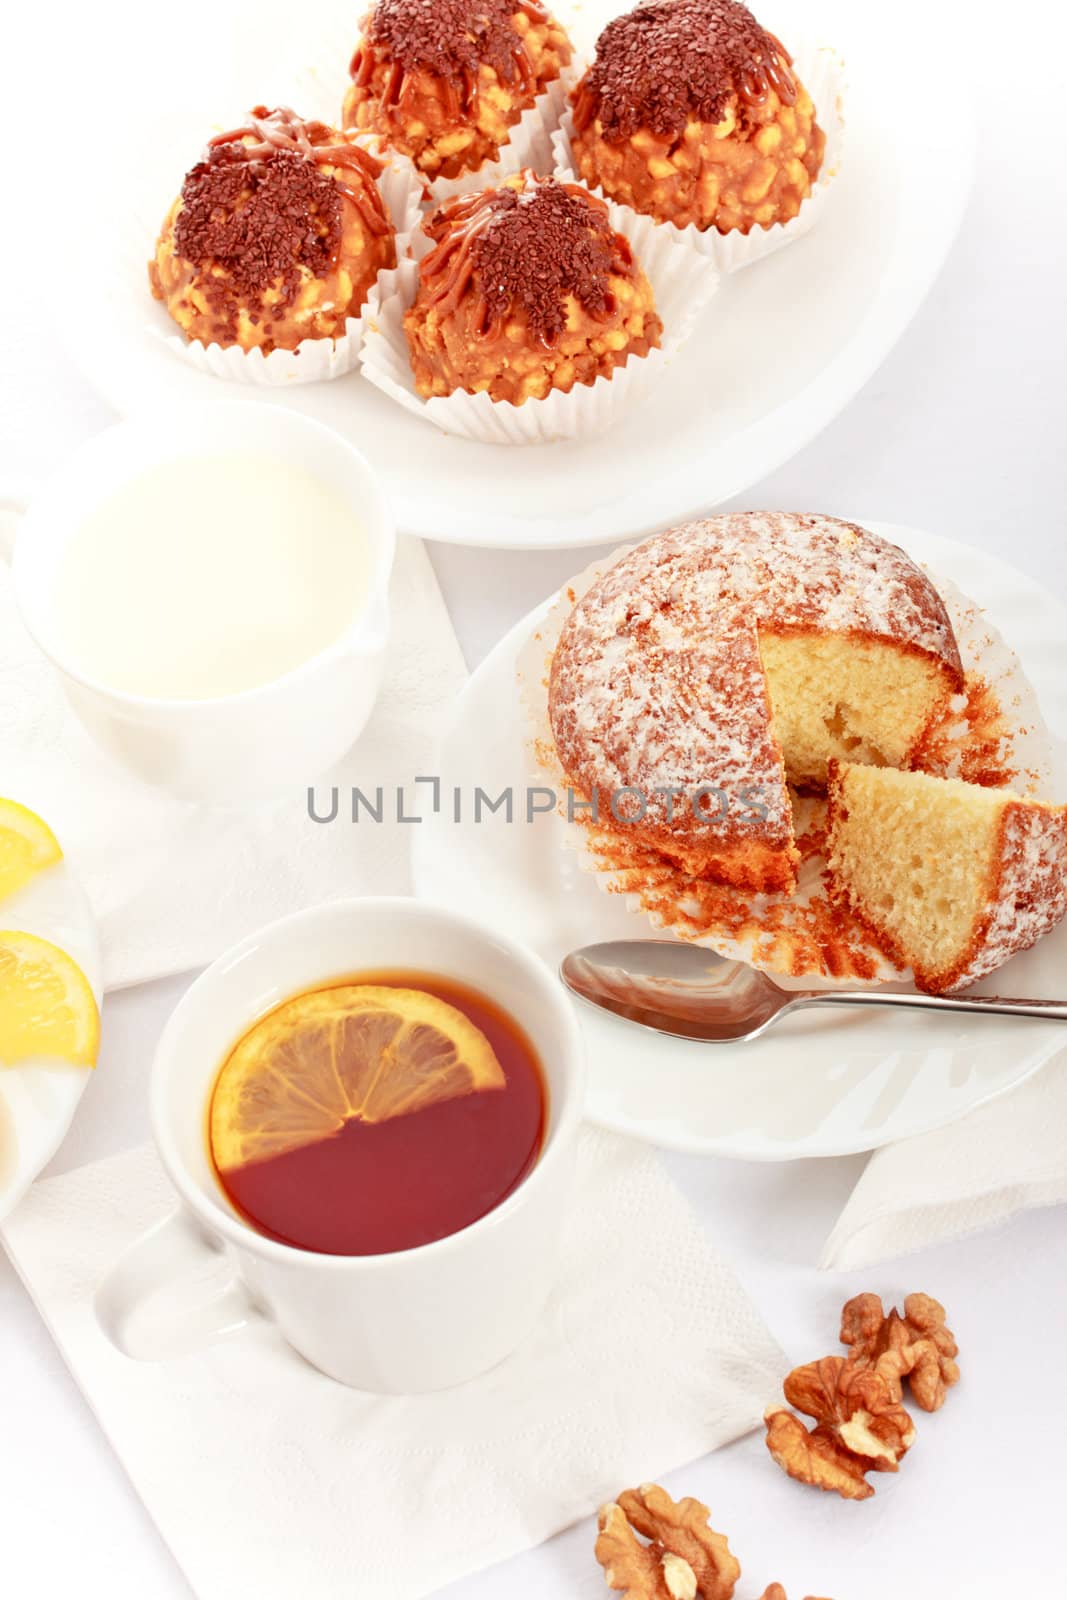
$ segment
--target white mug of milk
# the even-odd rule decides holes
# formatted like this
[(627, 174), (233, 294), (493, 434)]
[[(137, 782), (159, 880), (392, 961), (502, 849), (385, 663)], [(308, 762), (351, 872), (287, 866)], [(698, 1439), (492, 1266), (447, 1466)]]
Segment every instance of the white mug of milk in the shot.
[(19, 529), (11, 562), (17, 600), (28, 630), (60, 675), (69, 701), (95, 740), (144, 779), (192, 800), (221, 805), (250, 803), (281, 787), (310, 785), (347, 751), (365, 726), (378, 691), (388, 634), (388, 588), (395, 547), (394, 525), (375, 476), (363, 456), (333, 431), (286, 407), (223, 400), (180, 414), (120, 423), (90, 440), (34, 499)]

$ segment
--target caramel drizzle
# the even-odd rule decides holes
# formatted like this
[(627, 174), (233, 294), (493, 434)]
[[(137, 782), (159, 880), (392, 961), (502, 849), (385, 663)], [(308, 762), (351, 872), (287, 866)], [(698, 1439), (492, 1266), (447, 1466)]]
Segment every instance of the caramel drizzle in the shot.
[(796, 80), (791, 70), (792, 58), (775, 35), (767, 33), (767, 37), (773, 53), (752, 68), (743, 70), (738, 87), (739, 97), (753, 107), (763, 106), (772, 88), (784, 105), (793, 105), (797, 98)]
[[(385, 114), (398, 113), (409, 108), (411, 99), (417, 87), (419, 71), (440, 85), (443, 108), (448, 118), (471, 114), (477, 98), (478, 75), (466, 66), (459, 69), (458, 80), (432, 72), (428, 67), (413, 72), (394, 60), (390, 63), (378, 107)], [(389, 60), (369, 40), (363, 39), (357, 46), (349, 66), (350, 76), (358, 88), (367, 89), (378, 65)], [(525, 42), (518, 38), (510, 53), (513, 72), (510, 82), (517, 82), (520, 93), (529, 94), (537, 88), (536, 71)], [(516, 0), (513, 14), (523, 13), (533, 21), (547, 22), (549, 14), (539, 0)]]
[[(796, 80), (791, 70), (792, 58), (775, 36), (768, 33), (767, 38), (775, 54), (743, 70), (735, 87), (738, 98), (750, 106), (758, 108), (764, 105), (772, 88), (784, 105), (794, 105), (797, 98)], [(593, 122), (599, 109), (600, 97), (598, 92), (588, 84), (588, 73), (575, 93), (572, 114), (575, 131), (581, 133)]]
[(572, 121), (576, 133), (583, 133), (595, 119), (599, 106), (600, 95), (588, 85), (588, 75), (585, 76), (573, 96)]
[[(476, 244), (500, 209), (498, 198), (500, 191), (488, 190), (461, 196), (439, 207), (423, 225), (423, 232), (436, 241), (434, 249), (424, 257), (420, 269), (420, 282), (427, 306), (439, 308), (442, 316), (454, 312), (477, 277)], [(472, 320), (472, 335), (479, 340), (493, 340), (500, 335), (508, 306), (491, 313), (487, 296), (480, 291)], [(621, 234), (613, 234), (614, 250), (612, 270), (623, 273), (632, 265), (633, 257), (628, 241)], [(579, 196), (606, 217), (607, 205), (578, 184), (561, 185), (569, 193)], [(605, 290), (603, 305), (595, 310), (586, 307), (594, 321), (608, 321), (615, 311), (615, 296)], [(556, 338), (545, 336), (542, 342), (551, 348)]]
[(250, 163), (261, 160), (277, 150), (297, 154), (319, 165), (339, 167), (359, 176), (358, 188), (339, 178), (332, 178), (342, 193), (357, 209), (369, 232), (378, 238), (390, 233), (391, 224), (375, 180), (384, 168), (369, 152), (350, 142), (333, 142), (334, 130), (320, 121), (305, 121), (289, 108), (281, 107), (269, 112), (264, 106), (257, 106), (250, 111), (248, 124), (211, 138), (207, 153), (224, 146), (235, 146), (234, 153)]

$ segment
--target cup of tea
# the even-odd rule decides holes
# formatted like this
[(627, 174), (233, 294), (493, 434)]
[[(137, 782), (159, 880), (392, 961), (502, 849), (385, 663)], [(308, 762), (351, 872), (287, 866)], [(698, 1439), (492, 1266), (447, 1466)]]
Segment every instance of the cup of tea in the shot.
[(388, 591), (396, 538), (388, 505), (369, 462), (340, 435), (294, 410), (244, 401), (213, 401), (193, 410), (122, 422), (97, 435), (71, 457), (29, 505), (14, 542), (12, 568), (16, 598), (26, 627), (58, 673), (68, 700), (93, 738), (140, 777), (195, 802), (245, 805), (283, 786), (304, 786), (318, 778), (350, 748), (366, 723), (377, 696), (389, 630)]
[(180, 1355), (267, 1316), (299, 1355), (335, 1380), (363, 1390), (408, 1394), (451, 1387), (490, 1369), (516, 1349), (533, 1329), (554, 1285), (583, 1101), (583, 1049), (570, 1001), (553, 975), (530, 951), (460, 915), (407, 898), (371, 898), (330, 903), (277, 921), (221, 957), (188, 989), (163, 1031), (152, 1068), (150, 1098), (154, 1143), (180, 1203), (172, 1215), (128, 1249), (99, 1288), (94, 1305), (103, 1331), (129, 1356), (158, 1360)]

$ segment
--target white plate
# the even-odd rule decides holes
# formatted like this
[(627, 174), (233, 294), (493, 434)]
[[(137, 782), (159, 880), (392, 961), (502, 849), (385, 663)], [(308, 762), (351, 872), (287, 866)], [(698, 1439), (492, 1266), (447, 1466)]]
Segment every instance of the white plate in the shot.
[[(942, 1017), (917, 1012), (811, 1013), (783, 1023), (761, 1040), (733, 1047), (666, 1039), (583, 1005), (577, 1008), (590, 1056), (589, 1117), (607, 1127), (682, 1150), (764, 1160), (836, 1155), (871, 1149), (946, 1123), (1023, 1080), (1067, 1044), (1064, 1025), (976, 1016)], [(502, 813), (470, 821), (476, 786), (494, 798), (510, 784), (520, 800), (532, 778), (515, 678), (515, 660), (548, 603), (515, 627), (472, 676), (442, 745), (442, 810), (417, 828), (414, 862), (417, 893), (462, 908), (528, 942), (554, 967), (568, 950), (596, 940), (644, 936), (652, 931), (646, 920), (605, 895), (562, 842), (566, 823), (549, 813), (507, 824)], [(909, 529), (867, 521), (863, 524), (942, 571), (986, 609), (1010, 646), (1019, 652), (1057, 746), (1057, 785), (1067, 783), (1067, 689), (1061, 669), (1067, 610), (1018, 571), (957, 543)], [(1067, 983), (1067, 923), (976, 988), (989, 993), (1062, 997)], [(453, 789), (462, 791), (464, 822), (453, 822)]]
[[(943, 62), (951, 57), (931, 16), (920, 49), (906, 28), (887, 28), (882, 12), (837, 0), (771, 0), (758, 14), (788, 42), (791, 32), (834, 45), (844, 57), (847, 80), (845, 157), (818, 228), (780, 253), (726, 280), (698, 330), (648, 403), (600, 440), (522, 448), (482, 445), (449, 437), (390, 402), (357, 375), (279, 393), (244, 387), (241, 394), (268, 404), (291, 404), (331, 424), (367, 450), (383, 475), (402, 529), (434, 539), (487, 546), (560, 547), (623, 540), (708, 508), (739, 492), (801, 448), (843, 408), (890, 351), (918, 307), (947, 254), (966, 201), (973, 163), (973, 125), (966, 95), (945, 95)], [(99, 247), (84, 253), (78, 270), (91, 276), (80, 298), (92, 309), (70, 346), (90, 380), (123, 414), (170, 402), (195, 404), (222, 382), (184, 367), (158, 336), (146, 286), (128, 281), (129, 242), (121, 227), (102, 228), (99, 186), (111, 177), (118, 188), (118, 215), (129, 217), (134, 196), (150, 191), (160, 218), (204, 138), (204, 123), (235, 116), (258, 94), (283, 99), (319, 114), (336, 114), (359, 12), (326, 4), (301, 14), (299, 69), (285, 65), (291, 18), (285, 0), (257, 0), (254, 25), (219, 68), (213, 111), (194, 114), (184, 58), (152, 62), (151, 87), (155, 114), (137, 109), (138, 138), (118, 140), (116, 159), (90, 185), (95, 218), (84, 225)], [(620, 7), (617, 0), (560, 1), (557, 8), (583, 46)], [(135, 87), (120, 84), (100, 101), (134, 116)], [(156, 224), (144, 221), (143, 257), (148, 260)], [(158, 107), (183, 106), (181, 118), (160, 122)], [(122, 167), (132, 150), (141, 166), (134, 176)]]
[[(0, 1067), (0, 1219), (7, 1215), (57, 1150), (72, 1121), (91, 1076), (91, 1070), (42, 1059), (16, 1067)], [(102, 1002), (101, 960), (93, 916), (86, 896), (68, 863), (64, 859), (38, 874), (23, 889), (0, 902), (0, 928), (32, 933), (62, 948), (81, 966), (92, 988), (98, 1007)]]

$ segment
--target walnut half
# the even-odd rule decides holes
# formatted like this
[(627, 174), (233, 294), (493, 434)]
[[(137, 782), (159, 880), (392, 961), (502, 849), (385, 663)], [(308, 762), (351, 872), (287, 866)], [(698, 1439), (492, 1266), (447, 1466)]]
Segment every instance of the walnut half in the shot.
[(883, 1375), (871, 1367), (854, 1365), (842, 1357), (828, 1357), (794, 1369), (783, 1383), (786, 1402), (815, 1421), (815, 1426), (809, 1430), (798, 1416), (782, 1407), (770, 1407), (765, 1415), (767, 1430), (766, 1444), (773, 1458), (793, 1479), (855, 1499), (867, 1498), (874, 1492), (865, 1475), (870, 1471), (895, 1471), (914, 1438), (914, 1425)]
[(611, 1589), (622, 1592), (624, 1600), (731, 1600), (741, 1567), (730, 1551), (726, 1538), (710, 1529), (708, 1507), (688, 1496), (677, 1503), (658, 1485), (647, 1484), (619, 1495), (618, 1500), (601, 1507), (595, 1553)]
[(840, 1335), (841, 1342), (850, 1347), (849, 1364), (870, 1367), (884, 1379), (895, 1400), (900, 1401), (903, 1378), (907, 1378), (914, 1401), (924, 1410), (932, 1413), (943, 1405), (948, 1388), (959, 1382), (958, 1345), (945, 1323), (945, 1308), (936, 1300), (926, 1294), (911, 1294), (905, 1298), (903, 1315), (894, 1308), (886, 1315), (880, 1298), (871, 1292), (854, 1297), (843, 1307)]

